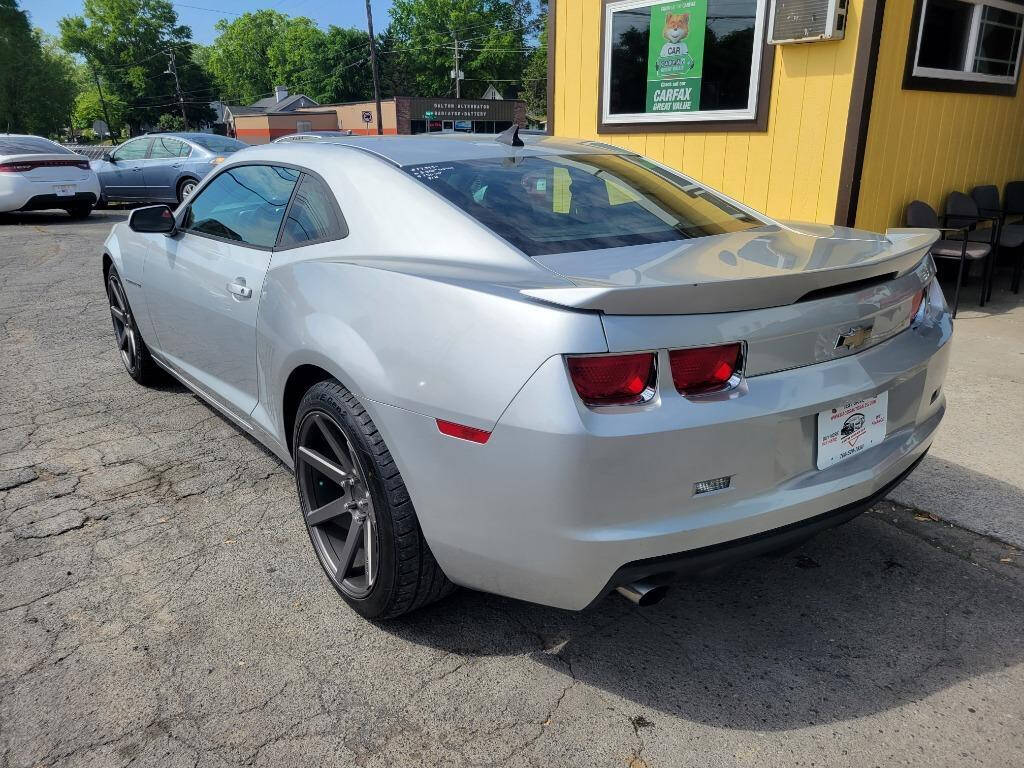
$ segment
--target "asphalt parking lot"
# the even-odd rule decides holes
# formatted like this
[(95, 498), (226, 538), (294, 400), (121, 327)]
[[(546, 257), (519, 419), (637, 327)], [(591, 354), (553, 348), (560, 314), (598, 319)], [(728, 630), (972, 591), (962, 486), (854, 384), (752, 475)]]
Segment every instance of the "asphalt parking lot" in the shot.
[[(461, 590), (436, 607), (378, 626), (351, 613), (320, 573), (300, 516), (291, 475), (279, 462), (179, 385), (142, 389), (126, 375), (116, 354), (100, 271), (100, 243), (120, 212), (106, 210), (78, 223), (61, 214), (29, 214), (0, 220), (0, 764), (18, 766), (452, 765), (511, 766), (1024, 765), (1024, 571), (1015, 546), (952, 526), (912, 494), (889, 503), (785, 556), (749, 562), (713, 580), (679, 583), (660, 605), (641, 612), (614, 595), (590, 612), (574, 614)], [(961, 526), (989, 515), (987, 495), (961, 492), (957, 506)], [(1011, 508), (982, 530), (996, 535), (1024, 496), (1010, 488), (994, 502)], [(998, 458), (999, 467), (1020, 467), (1020, 452)], [(921, 467), (943, 479), (943, 458)], [(1004, 404), (1020, 420), (1021, 399)]]

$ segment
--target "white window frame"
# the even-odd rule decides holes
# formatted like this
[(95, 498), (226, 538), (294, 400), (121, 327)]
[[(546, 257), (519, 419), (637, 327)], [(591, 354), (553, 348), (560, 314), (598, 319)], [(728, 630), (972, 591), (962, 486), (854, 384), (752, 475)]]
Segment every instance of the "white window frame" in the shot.
[(970, 82), (1009, 85), (1016, 84), (1021, 68), (1021, 56), (1024, 49), (1024, 39), (1019, 46), (1013, 76), (1000, 76), (970, 71), (973, 65), (977, 49), (984, 5), (1012, 12), (1024, 16), (1024, 4), (1002, 0), (956, 0), (974, 6), (962, 70), (950, 70), (919, 66), (918, 61), (925, 19), (930, 0), (922, 0), (920, 15), (916, 37), (912, 75), (918, 77)]
[(717, 121), (756, 120), (760, 84), (761, 62), (764, 44), (764, 31), (768, 13), (766, 0), (756, 0), (754, 39), (749, 84), (748, 102), (745, 108), (729, 110), (704, 110), (680, 112), (636, 113), (611, 114), (610, 106), (612, 13), (661, 4), (667, 0), (620, 0), (606, 4), (602, 45), (603, 76), (601, 85), (602, 91), (602, 122), (608, 125), (642, 123), (656, 124), (689, 122), (694, 123)]

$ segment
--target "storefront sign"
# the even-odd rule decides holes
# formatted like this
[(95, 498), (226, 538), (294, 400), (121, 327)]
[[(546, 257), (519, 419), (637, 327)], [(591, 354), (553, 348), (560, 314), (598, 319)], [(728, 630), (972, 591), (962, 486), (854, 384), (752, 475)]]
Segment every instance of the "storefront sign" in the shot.
[(455, 99), (432, 99), (412, 97), (408, 100), (409, 106), (409, 118), (414, 119), (437, 120), (487, 120), (510, 121), (515, 119), (516, 100), (477, 100)]
[(708, 0), (678, 0), (651, 6), (649, 54), (647, 80), (646, 113), (695, 111), (699, 109)]

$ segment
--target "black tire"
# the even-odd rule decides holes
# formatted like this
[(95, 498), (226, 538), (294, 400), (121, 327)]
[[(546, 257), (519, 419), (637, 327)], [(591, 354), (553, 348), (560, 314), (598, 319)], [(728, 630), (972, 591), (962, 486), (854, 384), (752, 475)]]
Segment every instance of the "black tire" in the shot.
[(75, 220), (81, 220), (86, 218), (92, 213), (92, 206), (87, 204), (82, 204), (66, 209), (68, 214)]
[(185, 198), (195, 187), (199, 182), (195, 179), (190, 177), (186, 177), (179, 182), (177, 188), (177, 197), (179, 204), (183, 202)]
[(162, 378), (162, 372), (153, 360), (137, 326), (116, 268), (111, 266), (107, 272), (106, 289), (118, 350), (125, 368), (131, 377), (141, 385), (148, 386), (159, 383)]
[[(296, 460), (296, 483), (303, 517), (315, 551), (328, 580), (354, 610), (367, 619), (388, 619), (416, 610), (449, 594), (454, 588), (434, 558), (420, 528), (409, 494), (387, 446), (367, 413), (347, 389), (332, 379), (313, 384), (298, 406), (291, 446)], [(335, 482), (308, 456), (329, 455), (336, 468), (351, 469), (349, 484)], [(347, 508), (366, 506), (363, 500), (370, 502), (365, 511), (339, 512), (319, 523), (311, 522), (310, 514), (340, 503)], [(351, 526), (357, 525), (353, 553), (339, 575), (338, 563), (344, 559)], [(372, 539), (370, 569), (366, 568), (365, 537)], [(355, 457), (347, 462), (336, 449)]]

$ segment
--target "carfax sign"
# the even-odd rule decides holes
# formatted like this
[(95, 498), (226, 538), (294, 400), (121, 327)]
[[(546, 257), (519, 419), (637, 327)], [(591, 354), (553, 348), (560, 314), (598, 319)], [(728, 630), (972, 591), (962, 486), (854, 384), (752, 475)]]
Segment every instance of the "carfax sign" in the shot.
[(707, 9), (707, 0), (677, 0), (651, 6), (649, 54), (647, 80), (646, 109), (647, 113), (694, 111), (699, 109)]

